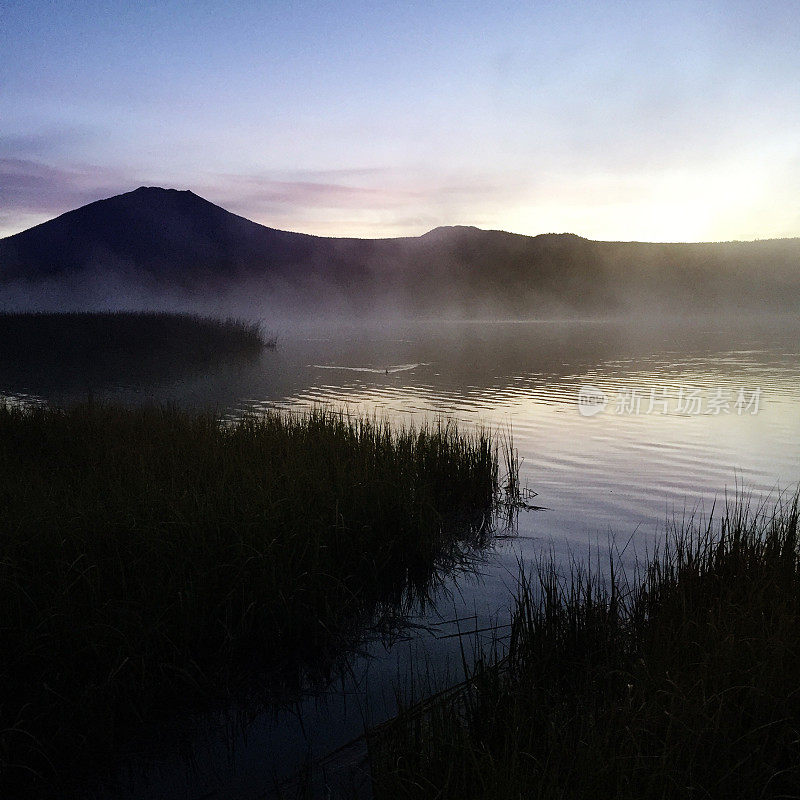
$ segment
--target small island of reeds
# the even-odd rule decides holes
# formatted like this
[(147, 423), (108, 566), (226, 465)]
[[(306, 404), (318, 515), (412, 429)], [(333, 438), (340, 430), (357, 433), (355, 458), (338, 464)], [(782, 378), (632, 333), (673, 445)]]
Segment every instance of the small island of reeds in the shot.
[(262, 323), (234, 318), (222, 319), (183, 313), (149, 312), (72, 312), (68, 313), (0, 313), (0, 389), (41, 396), (62, 403), (105, 395), (116, 387), (127, 386), (141, 388), (180, 383), (207, 374), (211, 368), (251, 364), (266, 351), (275, 350), (278, 335), (266, 331)]
[(130, 729), (165, 714), (201, 709), (250, 686), (254, 676), (271, 685), (301, 683), (300, 674), (330, 660), (363, 621), (424, 594), (436, 568), (458, 558), (460, 543), (485, 536), (498, 494), (498, 450), (488, 434), (459, 432), (452, 424), (396, 429), (385, 422), (320, 411), (299, 415), (273, 413), (226, 422), (213, 415), (166, 408), (128, 409), (92, 403), (69, 408), (0, 408), (0, 778), (3, 796), (66, 796), (66, 781), (110, 758)]
[(75, 312), (53, 313), (28, 312), (24, 313), (0, 313), (0, 340), (3, 344), (0, 357), (3, 362), (26, 360), (58, 359), (81, 360), (91, 363), (101, 356), (123, 356), (139, 359), (155, 354), (159, 357), (187, 357), (199, 361), (210, 360), (221, 354), (258, 353), (261, 349), (275, 347), (277, 339), (275, 334), (266, 334), (259, 323), (235, 318), (219, 319), (192, 314), (157, 312)]

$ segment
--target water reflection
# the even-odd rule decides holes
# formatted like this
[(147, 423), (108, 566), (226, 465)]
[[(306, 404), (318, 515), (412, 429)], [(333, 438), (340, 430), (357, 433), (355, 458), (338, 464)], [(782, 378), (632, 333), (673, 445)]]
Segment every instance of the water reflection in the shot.
[[(361, 738), (364, 728), (393, 716), (397, 711), (396, 678), (401, 674), (413, 680), (435, 665), (436, 680), (446, 682), (455, 674), (447, 659), (459, 651), (459, 632), (476, 628), (477, 616), (443, 618), (440, 614), (466, 592), (474, 589), (491, 556), (490, 548), (497, 536), (508, 536), (507, 515), (490, 512), (468, 520), (446, 520), (446, 534), (432, 558), (400, 559), (381, 592), (337, 630), (335, 645), (302, 661), (286, 665), (286, 670), (252, 679), (249, 690), (224, 708), (142, 729), (123, 755), (113, 778), (91, 788), (87, 794), (95, 798), (210, 797), (284, 797), (316, 787), (326, 797), (334, 786), (347, 797), (369, 796), (369, 770), (364, 761), (367, 747)], [(429, 680), (405, 692), (409, 697), (434, 688), (432, 673)]]
[[(128, 403), (174, 402), (193, 407), (213, 407), (229, 415), (277, 406), (298, 409), (324, 404), (406, 420), (451, 415), (468, 424), (483, 424), (511, 430), (520, 456), (522, 483), (539, 492), (535, 502), (547, 510), (520, 513), (517, 537), (497, 540), (480, 556), (480, 569), (454, 577), (439, 571), (427, 605), (404, 608), (407, 638), (358, 640), (359, 656), (329, 670), (337, 678), (320, 697), (299, 699), (291, 714), (260, 713), (234, 736), (222, 719), (194, 742), (200, 776), (187, 780), (184, 762), (177, 758), (164, 762), (160, 786), (165, 797), (199, 796), (225, 786), (225, 797), (261, 796), (278, 772), (287, 776), (306, 759), (335, 749), (360, 733), (365, 719), (379, 719), (393, 708), (395, 688), (421, 668), (417, 688), (431, 675), (459, 677), (462, 641), (488, 642), (489, 636), (441, 638), (459, 631), (449, 620), (460, 619), (474, 631), (505, 623), (519, 564), (547, 545), (557, 557), (582, 557), (613, 540), (631, 543), (625, 555), (632, 561), (662, 536), (666, 519), (710, 506), (737, 482), (759, 494), (800, 480), (800, 321), (770, 318), (724, 324), (514, 323), (419, 324), (383, 329), (348, 326), (281, 332), (279, 348), (260, 357), (187, 369), (175, 364), (155, 375), (113, 370), (64, 379), (63, 373), (43, 373), (30, 363), (24, 376), (0, 370), (0, 391), (62, 401), (95, 396)], [(758, 413), (706, 413), (708, 398), (730, 391), (732, 403), (740, 390), (761, 390)], [(606, 410), (591, 417), (578, 413), (579, 389), (589, 384), (608, 396)], [(667, 400), (666, 408), (630, 414), (619, 400), (638, 392), (646, 407), (652, 392)], [(678, 408), (679, 394), (698, 390), (706, 404), (698, 414)], [(150, 769), (159, 751), (140, 756)]]

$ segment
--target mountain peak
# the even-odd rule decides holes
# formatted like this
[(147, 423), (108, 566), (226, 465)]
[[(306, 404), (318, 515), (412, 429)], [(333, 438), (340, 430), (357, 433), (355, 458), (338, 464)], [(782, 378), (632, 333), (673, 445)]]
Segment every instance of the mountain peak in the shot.
[(424, 237), (437, 237), (460, 233), (473, 233), (481, 231), (481, 229), (475, 226), (461, 225), (451, 225), (447, 226), (439, 226), (434, 228), (422, 235)]
[(167, 203), (172, 202), (184, 202), (189, 200), (196, 201), (208, 202), (190, 190), (184, 190), (173, 188), (167, 188), (155, 186), (141, 186), (136, 189), (116, 196), (118, 197), (131, 200)]
[(196, 196), (191, 190), (181, 190), (173, 188), (167, 188), (155, 186), (146, 186), (142, 185), (128, 194), (161, 194), (166, 193), (173, 194), (192, 195)]
[(112, 264), (134, 265), (145, 273), (162, 277), (169, 275), (174, 279), (198, 270), (221, 275), (234, 273), (242, 263), (251, 263), (265, 250), (264, 237), (274, 235), (269, 229), (233, 214), (188, 190), (141, 185), (136, 189), (91, 203), (3, 240), (7, 248), (0, 248), (0, 262), (5, 278), (17, 275), (25, 277), (77, 273), (91, 265), (106, 268)]

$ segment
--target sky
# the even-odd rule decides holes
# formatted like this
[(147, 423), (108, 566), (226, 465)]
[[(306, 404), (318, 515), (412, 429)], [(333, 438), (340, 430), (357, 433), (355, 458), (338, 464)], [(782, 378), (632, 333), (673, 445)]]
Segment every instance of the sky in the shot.
[(439, 225), (464, 224), (531, 234), (566, 231), (602, 240), (709, 241), (800, 236), (800, 2), (726, 0), (638, 2), (632, 0), (520, 2), (282, 2), (229, 2), (0, 0), (0, 236), (8, 235), (92, 201), (150, 184), (189, 190), (267, 226), (322, 235), (372, 237), (417, 235)]

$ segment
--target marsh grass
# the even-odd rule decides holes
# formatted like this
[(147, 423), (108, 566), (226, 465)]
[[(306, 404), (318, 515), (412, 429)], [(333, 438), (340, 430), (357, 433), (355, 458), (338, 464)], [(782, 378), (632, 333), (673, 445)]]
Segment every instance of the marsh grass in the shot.
[(387, 422), (320, 411), (299, 415), (272, 413), (222, 424), (215, 416), (162, 408), (125, 409), (88, 403), (68, 409), (0, 407), (0, 768), (6, 792), (62, 793), (66, 777), (94, 767), (110, 757), (132, 727), (184, 709), (194, 710), (252, 687), (253, 680), (295, 688), (322, 663), (326, 665), (364, 619), (381, 619), (426, 595), (437, 568), (454, 563), (465, 541), (478, 542), (488, 535), (499, 491), (497, 448), (486, 433), (465, 434), (447, 423), (395, 430)]
[(245, 364), (257, 359), (263, 351), (276, 348), (277, 336), (263, 328), (261, 323), (235, 319), (217, 319), (187, 314), (144, 312), (86, 313), (0, 313), (0, 390), (7, 386), (50, 397), (61, 395), (84, 398), (108, 386), (143, 386), (162, 383), (171, 384), (206, 372), (210, 367), (228, 364)]
[(666, 545), (633, 574), (624, 575), (613, 558), (603, 576), (573, 563), (564, 574), (550, 558), (543, 558), (521, 579), (508, 654), (488, 665), (479, 660), (460, 687), (423, 705), (409, 708), (396, 720), (371, 734), (370, 746), (374, 787), (377, 798), (784, 798), (800, 796), (800, 557), (798, 553), (798, 498), (778, 500), (775, 507), (754, 506), (741, 497), (708, 522), (672, 528)]
[(190, 314), (151, 312), (86, 312), (48, 313), (32, 312), (28, 313), (0, 313), (0, 340), (3, 344), (0, 354), (3, 360), (41, 358), (48, 355), (79, 358), (91, 361), (99, 351), (140, 356), (153, 352), (180, 352), (200, 358), (211, 358), (222, 352), (258, 352), (264, 347), (275, 347), (278, 336), (263, 331), (260, 323), (233, 318), (219, 319)]

